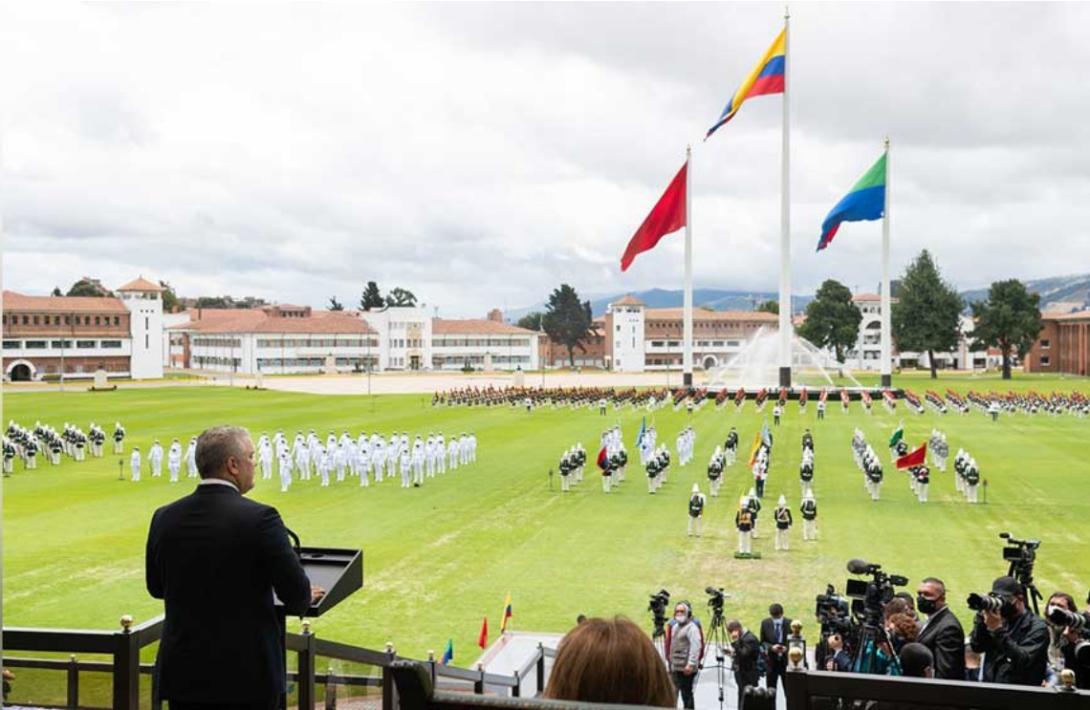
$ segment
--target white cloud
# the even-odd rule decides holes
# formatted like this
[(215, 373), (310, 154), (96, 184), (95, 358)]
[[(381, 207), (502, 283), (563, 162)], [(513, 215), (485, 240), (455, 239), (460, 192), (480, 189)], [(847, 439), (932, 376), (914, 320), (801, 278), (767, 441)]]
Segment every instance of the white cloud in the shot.
[[(0, 192), (5, 217), (5, 287), (40, 293), (90, 274), (116, 285), (138, 274), (170, 280), (184, 294), (231, 293), (322, 305), (331, 294), (354, 304), (365, 279), (407, 287), (448, 315), (479, 315), (492, 306), (533, 304), (563, 280), (590, 294), (680, 284), (681, 240), (673, 237), (622, 275), (616, 265), (625, 243), (682, 162), (685, 143), (694, 142), (694, 225), (697, 285), (776, 290), (778, 273), (780, 98), (757, 98), (706, 144), (701, 135), (779, 29), (778, 6), (769, 4), (535, 4), (277, 5), (16, 3), (6, 5), (0, 26), (0, 77), (3, 81)], [(947, 277), (966, 288), (1011, 275), (1030, 277), (1078, 271), (1090, 263), (1090, 133), (1082, 68), (1090, 65), (1090, 50), (1076, 32), (1090, 20), (1090, 8), (1077, 4), (806, 4), (792, 8), (792, 219), (794, 291), (810, 291), (828, 276), (870, 289), (877, 280), (878, 224), (847, 225), (829, 252), (812, 254), (821, 218), (879, 154), (883, 135), (893, 136), (893, 259), (896, 272), (922, 248), (932, 249)]]

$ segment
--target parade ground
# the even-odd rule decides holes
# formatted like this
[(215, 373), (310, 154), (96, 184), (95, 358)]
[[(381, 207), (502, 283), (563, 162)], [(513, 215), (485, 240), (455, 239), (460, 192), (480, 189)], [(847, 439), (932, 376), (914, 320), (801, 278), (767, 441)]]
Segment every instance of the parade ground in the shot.
[[(4, 481), (6, 625), (113, 629), (122, 613), (143, 621), (163, 611), (144, 589), (144, 543), (152, 510), (192, 490), (193, 479), (171, 484), (164, 477), (129, 481), (128, 451), (136, 444), (145, 452), (156, 437), (166, 447), (221, 422), (244, 425), (256, 436), (282, 429), (290, 439), (297, 430), (338, 433), (476, 434), (477, 462), (427, 480), (422, 488), (401, 489), (395, 479), (363, 489), (353, 477), (324, 489), (315, 477), (281, 494), (277, 480), (259, 481), (251, 497), (275, 505), (305, 545), (360, 548), (364, 551), (364, 588), (313, 626), (324, 637), (377, 648), (391, 640), (402, 653), (421, 657), (453, 640), (455, 665), (471, 665), (481, 653), (476, 644), (484, 616), (495, 641), (506, 593), (512, 596), (514, 630), (564, 633), (578, 615), (627, 615), (649, 629), (648, 596), (663, 587), (707, 616), (705, 586), (723, 587), (730, 596), (725, 613), (755, 628), (772, 601), (780, 601), (815, 639), (814, 598), (830, 583), (842, 592), (848, 558), (863, 558), (916, 582), (930, 574), (946, 579), (952, 609), (967, 623), (970, 617), (963, 598), (1005, 572), (999, 532), (1042, 540), (1035, 573), (1041, 591), (1084, 590), (1090, 579), (1090, 470), (1085, 443), (1090, 435), (1090, 417), (1004, 414), (994, 423), (984, 413), (888, 412), (877, 404), (869, 417), (855, 401), (846, 414), (831, 397), (826, 420), (818, 422), (813, 400), (804, 414), (790, 401), (781, 427), (771, 426), (771, 404), (760, 414), (749, 400), (739, 412), (731, 403), (717, 410), (712, 401), (693, 414), (667, 406), (652, 413), (625, 407), (601, 416), (595, 408), (432, 407), (430, 394), (335, 396), (223, 387), (163, 387), (101, 392), (6, 392), (4, 416), (25, 426), (98, 423), (109, 432), (118, 420), (128, 429), (124, 455), (22, 469)], [(916, 447), (937, 427), (947, 434), (951, 456), (963, 447), (975, 457), (987, 485), (986, 502), (969, 506), (954, 489), (953, 472), (933, 473), (929, 503), (918, 504), (904, 475), (888, 464), (880, 502), (871, 502), (851, 455), (850, 438), (857, 425), (888, 462), (886, 441), (903, 418), (906, 442)], [(625, 482), (606, 496), (591, 465), (584, 482), (562, 495), (555, 471), (562, 451), (580, 441), (594, 458), (601, 431), (619, 422), (632, 459)], [(743, 459), (766, 416), (776, 440), (756, 549), (760, 560), (735, 560), (734, 511), (753, 481)], [(690, 422), (697, 432), (695, 461), (684, 469), (672, 464), (667, 484), (650, 496), (633, 446), (644, 416), (672, 450), (677, 433)], [(739, 464), (727, 469), (721, 494), (707, 503), (702, 539), (686, 537), (686, 504), (693, 481), (707, 494), (706, 463), (733, 425), (742, 439)], [(808, 426), (815, 437), (819, 542), (802, 542), (799, 486), (800, 436)], [(952, 378), (938, 381), (938, 390), (1034, 389), (1043, 392), (1090, 389), (1086, 380), (1025, 378), (1008, 387), (997, 379)], [(796, 514), (789, 552), (774, 552), (770, 511), (782, 492)], [(921, 395), (930, 382), (913, 378), (910, 385)]]

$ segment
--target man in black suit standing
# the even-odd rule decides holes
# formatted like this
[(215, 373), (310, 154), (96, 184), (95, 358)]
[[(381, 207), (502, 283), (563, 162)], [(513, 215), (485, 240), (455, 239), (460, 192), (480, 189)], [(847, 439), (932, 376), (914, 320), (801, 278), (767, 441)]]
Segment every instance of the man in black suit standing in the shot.
[(923, 623), (916, 641), (931, 649), (933, 660), (934, 678), (953, 680), (965, 680), (965, 634), (962, 626), (956, 617), (946, 604), (944, 583), (936, 578), (930, 577), (922, 580), (917, 591), (916, 607), (919, 612), (928, 616)]
[(760, 644), (756, 637), (737, 620), (730, 620), (726, 626), (731, 645), (727, 652), (732, 658), (732, 665), (738, 693), (737, 706), (742, 708), (745, 686), (757, 687), (759, 678), (758, 663), (760, 652)]
[(770, 618), (766, 618), (761, 622), (760, 635), (760, 641), (767, 658), (766, 681), (766, 687), (770, 689), (777, 689), (777, 682), (786, 674), (787, 664), (787, 640), (790, 635), (790, 627), (792, 620), (785, 617), (783, 607), (778, 603), (772, 603), (769, 608)]
[(165, 601), (165, 624), (157, 658), (160, 696), (169, 702), (171, 710), (226, 708), (265, 710), (277, 707), (286, 687), (280, 626), (273, 598), (274, 590), (288, 614), (301, 615), (322, 592), (311, 585), (288, 538), (287, 530), (275, 508), (243, 498), (254, 485), (254, 446), (245, 428), (223, 426), (206, 430), (196, 442), (196, 464), (202, 480), (193, 493), (159, 509), (153, 515), (146, 546), (146, 584), (150, 594)]

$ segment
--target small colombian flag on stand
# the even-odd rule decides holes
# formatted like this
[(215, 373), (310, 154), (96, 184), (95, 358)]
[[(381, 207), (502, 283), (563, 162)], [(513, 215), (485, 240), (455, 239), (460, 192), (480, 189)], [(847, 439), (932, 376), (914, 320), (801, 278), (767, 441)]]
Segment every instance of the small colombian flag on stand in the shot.
[(488, 644), (488, 626), (487, 617), (484, 617), (478, 641), (478, 645), (482, 650), (486, 648)]
[(513, 616), (512, 607), (512, 601), (511, 594), (509, 593), (505, 597), (504, 609), (501, 622), (501, 635), (506, 631), (508, 624), (508, 620)]

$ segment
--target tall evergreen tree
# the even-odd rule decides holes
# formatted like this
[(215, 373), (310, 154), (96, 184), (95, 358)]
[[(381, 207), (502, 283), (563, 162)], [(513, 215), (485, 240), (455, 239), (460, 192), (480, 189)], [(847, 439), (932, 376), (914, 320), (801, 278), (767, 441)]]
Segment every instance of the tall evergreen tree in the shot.
[(381, 308), (386, 304), (375, 281), (368, 281), (362, 293), (360, 303), (360, 309), (364, 311), (370, 311), (376, 308)]
[(516, 325), (519, 327), (535, 331), (540, 331), (541, 329), (543, 314), (540, 312), (534, 311), (523, 316), (517, 321)]
[(845, 351), (851, 349), (857, 343), (862, 314), (852, 300), (852, 292), (848, 287), (835, 280), (829, 279), (824, 282), (818, 290), (814, 299), (806, 307), (806, 320), (797, 330), (799, 335), (819, 347), (832, 348), (838, 362), (843, 363)]
[(956, 290), (944, 281), (930, 253), (925, 249), (907, 268), (900, 281), (898, 302), (893, 304), (891, 316), (893, 335), (899, 351), (927, 352), (932, 380), (937, 378), (937, 366), (934, 352), (949, 352), (957, 346), (960, 334), (959, 316), (964, 306), (963, 300)]
[(332, 311), (343, 311), (345, 306), (337, 300), (336, 296), (330, 297), (329, 310)]
[(586, 353), (584, 343), (591, 335), (590, 330), (593, 322), (590, 301), (581, 302), (575, 289), (567, 284), (563, 284), (550, 295), (546, 307), (546, 311), (542, 318), (542, 325), (550, 339), (563, 345), (568, 350), (570, 366), (574, 368), (574, 352), (576, 348)]
[(987, 301), (971, 303), (974, 323), (972, 349), (977, 350), (993, 347), (999, 348), (1002, 355), (1003, 379), (1011, 379), (1011, 354), (1016, 351), (1023, 359), (1042, 330), (1042, 321), (1039, 307), (1040, 295), (1028, 292), (1023, 283), (1016, 278), (992, 283)]
[(388, 307), (411, 307), (415, 306), (417, 302), (417, 298), (411, 291), (398, 287), (394, 287), (386, 296), (385, 302)]
[(159, 283), (163, 290), (161, 295), (164, 313), (173, 313), (178, 301), (176, 294), (171, 285), (167, 281), (160, 280)]

